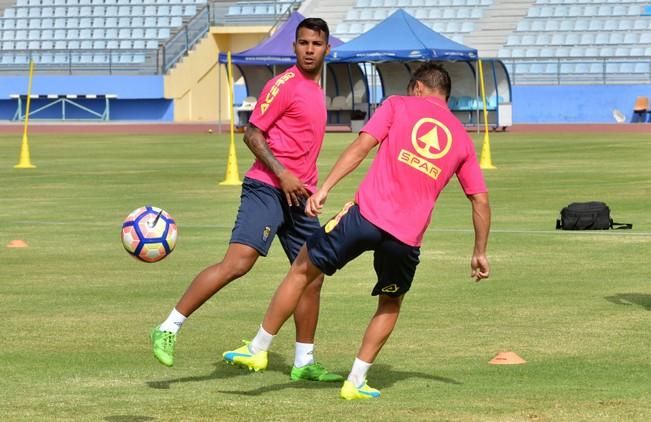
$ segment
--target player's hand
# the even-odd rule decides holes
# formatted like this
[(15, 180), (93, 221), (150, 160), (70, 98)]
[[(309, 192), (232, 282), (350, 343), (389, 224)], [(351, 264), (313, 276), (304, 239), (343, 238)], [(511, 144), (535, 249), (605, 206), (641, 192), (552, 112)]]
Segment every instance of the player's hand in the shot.
[(285, 169), (278, 176), (282, 190), (285, 194), (287, 202), (289, 206), (299, 206), (301, 198), (307, 198), (309, 194), (301, 180), (289, 170)]
[(314, 194), (308, 198), (306, 205), (305, 211), (308, 216), (315, 217), (321, 214), (323, 206), (327, 200), (328, 192), (322, 189), (320, 189)]
[(488, 260), (485, 255), (473, 255), (471, 262), (471, 277), (475, 279), (476, 282), (478, 282), (489, 277), (490, 269)]

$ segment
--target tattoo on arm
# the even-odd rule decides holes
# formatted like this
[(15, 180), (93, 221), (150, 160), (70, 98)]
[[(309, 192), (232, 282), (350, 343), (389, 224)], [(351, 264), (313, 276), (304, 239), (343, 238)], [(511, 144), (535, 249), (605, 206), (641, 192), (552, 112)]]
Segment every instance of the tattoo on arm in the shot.
[(266, 141), (263, 133), (257, 128), (249, 124), (244, 135), (244, 141), (247, 146), (256, 157), (258, 159), (263, 163), (277, 176), (286, 168), (279, 162), (270, 149)]

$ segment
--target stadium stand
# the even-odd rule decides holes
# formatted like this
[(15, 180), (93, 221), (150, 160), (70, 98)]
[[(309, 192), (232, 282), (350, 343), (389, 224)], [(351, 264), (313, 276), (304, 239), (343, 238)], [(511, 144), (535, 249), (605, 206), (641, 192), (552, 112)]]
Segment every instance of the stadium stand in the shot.
[(347, 12), (343, 21), (336, 25), (334, 34), (343, 40), (347, 41), (372, 27), (400, 8), (420, 20), (434, 30), (443, 34), (455, 41), (464, 43), (464, 35), (473, 32), (475, 23), (482, 18), (485, 9), (493, 4), (493, 0), (378, 0), (357, 0)]
[(283, 16), (288, 10), (298, 9), (301, 3), (294, 0), (270, 0), (268, 1), (240, 1), (228, 7), (227, 12), (224, 17), (224, 23), (229, 24), (248, 23), (252, 22), (261, 23), (273, 23), (277, 20), (279, 16)]
[(31, 60), (42, 66), (55, 65), (60, 69), (64, 63), (70, 66), (84, 65), (105, 73), (108, 64), (111, 69), (132, 65), (141, 66), (147, 62), (154, 64), (158, 58), (156, 53), (160, 43), (166, 40), (188, 20), (197, 13), (198, 9), (206, 4), (205, 0), (17, 0), (14, 6), (4, 8), (0, 21), (1, 65), (23, 65)]
[(402, 8), (438, 32), (456, 41), (478, 49), (481, 57), (497, 57), (504, 60), (516, 84), (605, 83), (651, 82), (651, 16), (646, 16), (644, 11), (651, 10), (647, 0), (580, 0), (576, 1), (548, 0), (496, 1), (490, 0), (354, 0), (341, 21), (336, 25), (334, 34), (347, 41), (375, 26), (379, 21), (398, 8)]
[(497, 54), (509, 63), (511, 72), (516, 81), (539, 83), (555, 83), (561, 77), (577, 82), (592, 83), (599, 80), (606, 82), (633, 82), (648, 81), (650, 77), (651, 35), (651, 19), (642, 15), (647, 0), (622, 0), (617, 2), (605, 0), (585, 0), (578, 2), (563, 2), (559, 0), (536, 0), (500, 49)]

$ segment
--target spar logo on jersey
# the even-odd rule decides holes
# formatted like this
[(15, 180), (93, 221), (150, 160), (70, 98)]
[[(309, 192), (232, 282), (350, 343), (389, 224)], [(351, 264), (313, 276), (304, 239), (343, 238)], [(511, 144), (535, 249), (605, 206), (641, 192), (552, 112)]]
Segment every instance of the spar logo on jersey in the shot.
[(416, 153), (402, 149), (399, 154), (398, 160), (423, 173), (435, 179), (439, 176), (441, 169), (429, 160), (436, 160), (445, 156), (449, 151), (452, 145), (452, 137), (449, 129), (442, 123), (435, 119), (426, 117), (421, 119), (413, 126), (411, 136), (412, 145)]
[(287, 72), (275, 82), (267, 94), (264, 102), (261, 106), (261, 114), (265, 113), (277, 95), (282, 85), (289, 80), (295, 77), (295, 74), (292, 72)]

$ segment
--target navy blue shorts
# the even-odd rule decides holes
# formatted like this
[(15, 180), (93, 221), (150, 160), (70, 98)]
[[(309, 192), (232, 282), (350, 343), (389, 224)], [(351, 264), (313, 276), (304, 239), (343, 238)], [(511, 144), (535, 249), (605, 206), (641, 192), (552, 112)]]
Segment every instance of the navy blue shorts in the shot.
[(255, 249), (263, 256), (267, 255), (273, 239), (277, 235), (282, 246), (289, 260), (293, 262), (309, 236), (320, 229), (319, 218), (307, 216), (304, 211), (305, 204), (290, 207), (287, 203), (284, 193), (279, 189), (265, 183), (246, 177), (243, 182), (240, 205), (231, 237), (230, 243), (245, 244)]
[(327, 275), (331, 275), (364, 252), (374, 250), (374, 268), (377, 275), (377, 282), (372, 291), (373, 296), (381, 294), (397, 297), (407, 292), (411, 286), (419, 260), (420, 248), (407, 245), (371, 223), (361, 215), (358, 205), (351, 202), (344, 207), (341, 212), (307, 240), (307, 248), (310, 259), (314, 265)]

